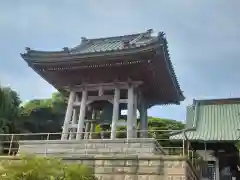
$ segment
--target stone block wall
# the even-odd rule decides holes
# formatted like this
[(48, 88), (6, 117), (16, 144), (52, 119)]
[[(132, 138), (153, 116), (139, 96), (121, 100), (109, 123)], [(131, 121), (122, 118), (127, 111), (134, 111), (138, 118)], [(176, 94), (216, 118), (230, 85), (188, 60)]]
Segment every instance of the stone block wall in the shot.
[(99, 139), (93, 139), (89, 140), (79, 140), (81, 141), (72, 140), (62, 141), (64, 140), (41, 141), (19, 141), (19, 152), (27, 154), (43, 155), (60, 157), (68, 163), (81, 163), (90, 166), (94, 171), (99, 180), (173, 180), (198, 180), (197, 175), (192, 166), (185, 157), (181, 156), (166, 155), (164, 151), (159, 150), (155, 142), (155, 139), (130, 139), (132, 140), (121, 139), (111, 140), (107, 139), (103, 140)]
[(129, 156), (103, 156), (97, 155), (99, 156), (75, 158), (64, 158), (65, 162), (71, 163), (75, 162), (85, 164), (93, 168), (96, 176), (99, 180), (198, 180), (198, 179), (190, 163), (184, 157), (178, 156), (147, 155), (135, 156), (127, 155)]
[[(126, 156), (120, 155), (116, 156), (112, 156), (102, 155), (94, 156), (86, 155), (88, 156), (74, 157), (62, 157), (62, 160), (66, 163), (75, 163), (84, 164), (92, 168), (98, 180), (199, 180), (196, 175), (196, 174), (191, 165), (184, 157), (180, 156), (147, 155), (136, 156), (130, 155)], [(9, 159), (14, 160), (19, 160), (19, 157), (8, 157)], [(6, 157), (1, 159), (6, 160)]]

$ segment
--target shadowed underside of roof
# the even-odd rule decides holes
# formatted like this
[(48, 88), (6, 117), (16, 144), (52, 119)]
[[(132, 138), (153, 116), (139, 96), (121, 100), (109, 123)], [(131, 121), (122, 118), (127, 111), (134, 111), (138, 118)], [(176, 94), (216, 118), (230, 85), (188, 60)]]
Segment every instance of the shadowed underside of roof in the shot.
[[(187, 138), (191, 140), (214, 141), (235, 141), (240, 139), (240, 99), (235, 98), (233, 99), (225, 99), (203, 100), (196, 100), (193, 105), (187, 107), (186, 129), (193, 129), (190, 131), (186, 132)], [(175, 135), (170, 138), (173, 139), (181, 139), (184, 137), (181, 135)]]

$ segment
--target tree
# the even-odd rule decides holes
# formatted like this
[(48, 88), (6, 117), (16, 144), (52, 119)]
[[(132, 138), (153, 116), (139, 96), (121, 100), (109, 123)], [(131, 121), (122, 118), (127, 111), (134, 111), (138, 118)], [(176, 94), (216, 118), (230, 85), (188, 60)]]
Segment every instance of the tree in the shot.
[(14, 133), (15, 131), (16, 125), (16, 121), (19, 117), (19, 106), (21, 102), (19, 97), (16, 91), (14, 91), (11, 89), (7, 87), (0, 87), (0, 133)]
[[(148, 137), (157, 139), (159, 143), (163, 146), (168, 147), (175, 146), (179, 146), (179, 143), (174, 142), (169, 140), (170, 135), (171, 137), (172, 132), (176, 130), (180, 130), (184, 129), (184, 125), (185, 126), (182, 122), (174, 120), (161, 118), (148, 117)], [(126, 138), (126, 127), (120, 127), (119, 129), (118, 127), (117, 138)], [(140, 131), (138, 134), (138, 137), (140, 137)], [(138, 124), (138, 129), (139, 127), (139, 122)]]
[(161, 118), (148, 117), (148, 125), (150, 128), (154, 128), (154, 127), (158, 129), (159, 130), (179, 130), (183, 129), (185, 125), (182, 122), (174, 120)]
[(31, 156), (26, 156), (24, 157), (23, 157), (19, 160), (8, 160), (4, 161), (1, 163), (0, 174), (0, 179), (3, 180), (39, 180), (94, 180), (96, 179), (93, 174), (93, 171), (89, 168), (87, 166), (75, 163), (73, 164), (65, 164), (60, 160), (52, 158), (48, 158)]
[[(58, 92), (57, 93), (53, 93), (52, 97), (47, 99), (35, 99), (28, 102), (23, 105), (21, 109), (21, 120), (19, 121), (18, 128), (18, 132), (21, 133), (25, 132), (26, 133), (57, 133), (61, 132), (61, 128), (63, 123), (64, 118), (66, 109), (66, 102), (63, 95)], [(54, 139), (57, 138), (56, 136)]]

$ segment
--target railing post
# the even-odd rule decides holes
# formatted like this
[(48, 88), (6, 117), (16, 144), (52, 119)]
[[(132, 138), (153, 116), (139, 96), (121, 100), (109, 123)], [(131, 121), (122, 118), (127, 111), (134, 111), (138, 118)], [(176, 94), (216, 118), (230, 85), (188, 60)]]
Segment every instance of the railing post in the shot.
[(84, 141), (85, 154), (86, 156), (88, 154), (88, 150), (87, 143), (88, 142)]
[(184, 131), (183, 133), (183, 150), (182, 155), (185, 156), (185, 140)]
[(14, 137), (14, 134), (12, 134), (11, 137), (9, 148), (8, 155), (12, 154), (11, 153), (11, 150)]
[(47, 156), (48, 148), (48, 144), (50, 133), (49, 134), (48, 132), (46, 141), (45, 146), (45, 156)]
[(128, 153), (129, 149), (129, 138), (126, 139), (127, 145), (126, 152), (125, 150), (126, 156), (127, 156), (129, 152)]
[(192, 164), (196, 169), (195, 164), (195, 159), (193, 149), (191, 152)]
[(189, 158), (190, 152), (190, 144), (188, 140), (186, 140), (187, 142), (187, 154)]
[(104, 132), (102, 130), (100, 133), (101, 139), (104, 139)]

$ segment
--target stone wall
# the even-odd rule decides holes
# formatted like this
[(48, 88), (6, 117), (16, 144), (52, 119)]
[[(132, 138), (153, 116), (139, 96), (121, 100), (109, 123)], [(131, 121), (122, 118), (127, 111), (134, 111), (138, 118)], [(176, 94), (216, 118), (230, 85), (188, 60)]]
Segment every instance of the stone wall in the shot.
[(196, 174), (193, 170), (191, 165), (185, 158), (178, 156), (170, 156), (150, 155), (146, 156), (140, 155), (142, 156), (117, 156), (113, 157), (109, 156), (96, 156), (91, 159), (87, 159), (81, 160), (81, 163), (86, 164), (93, 167), (96, 176), (100, 180), (197, 180)]
[(88, 165), (94, 170), (96, 177), (100, 180), (174, 180), (197, 180), (197, 176), (192, 166), (185, 157), (181, 156), (166, 155), (164, 151), (160, 149), (156, 145), (156, 139), (134, 139), (128, 140), (124, 139), (108, 140), (82, 140), (78, 141), (74, 140), (70, 141), (70, 140), (65, 141), (61, 140), (45, 141), (19, 141), (19, 149), (20, 153), (52, 156), (61, 157), (66, 163), (80, 163)]
[[(100, 180), (200, 180), (196, 176), (196, 174), (191, 165), (184, 157), (178, 156), (171, 156), (153, 155), (145, 156), (147, 155), (135, 156), (130, 155), (126, 156), (121, 155), (115, 156), (100, 155), (96, 156), (87, 156), (75, 157), (62, 157), (63, 161), (67, 163), (78, 163), (87, 165), (93, 169), (96, 177)], [(18, 160), (18, 157), (16, 157), (12, 160)]]

